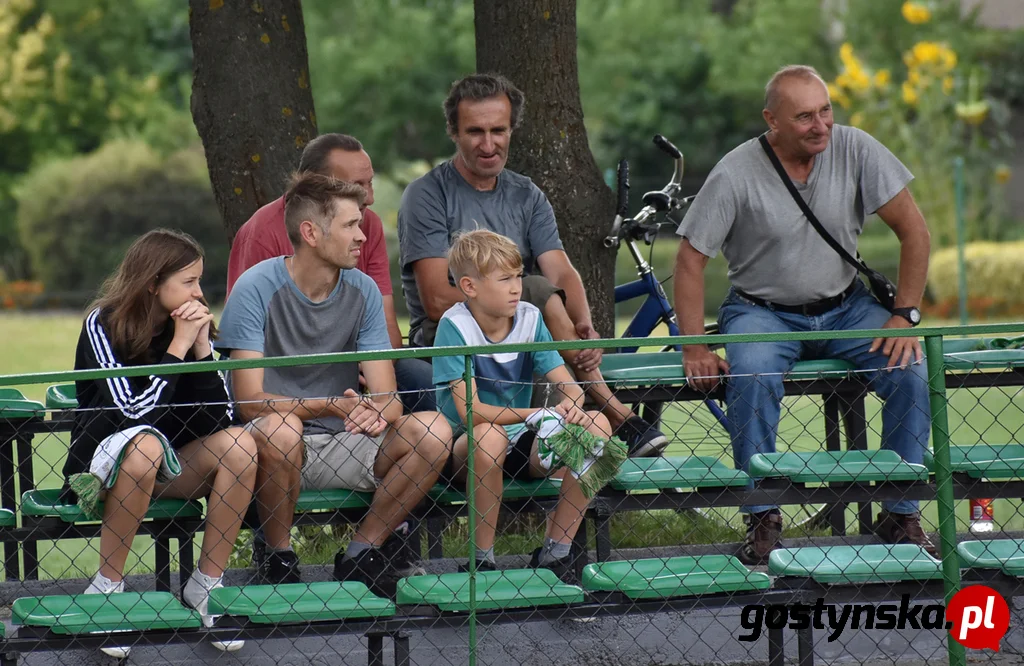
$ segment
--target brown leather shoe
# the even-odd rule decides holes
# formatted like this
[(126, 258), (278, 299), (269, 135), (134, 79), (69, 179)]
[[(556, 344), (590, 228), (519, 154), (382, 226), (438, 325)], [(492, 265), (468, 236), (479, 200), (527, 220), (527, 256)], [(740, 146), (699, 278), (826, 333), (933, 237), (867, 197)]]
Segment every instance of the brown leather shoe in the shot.
[(771, 551), (781, 546), (782, 522), (782, 516), (776, 509), (764, 512), (748, 514), (745, 519), (748, 525), (747, 535), (737, 554), (738, 559), (745, 564), (754, 566), (765, 564)]
[(933, 557), (939, 558), (939, 549), (930, 539), (921, 526), (919, 513), (903, 514), (896, 514), (883, 510), (879, 515), (876, 523), (873, 529), (875, 533), (883, 542), (893, 544), (912, 543), (922, 547)]

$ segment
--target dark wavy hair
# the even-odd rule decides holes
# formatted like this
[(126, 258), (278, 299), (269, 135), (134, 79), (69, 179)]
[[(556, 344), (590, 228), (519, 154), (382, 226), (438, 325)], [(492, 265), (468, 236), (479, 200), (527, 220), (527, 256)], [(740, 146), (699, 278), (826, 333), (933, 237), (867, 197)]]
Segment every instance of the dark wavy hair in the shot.
[(511, 105), (511, 125), (510, 129), (514, 130), (520, 125), (525, 99), (525, 95), (512, 82), (503, 76), (492, 74), (472, 74), (453, 83), (449, 93), (443, 104), (448, 134), (454, 137), (458, 132), (458, 106), (461, 101), (466, 100), (478, 101), (501, 95), (507, 95)]

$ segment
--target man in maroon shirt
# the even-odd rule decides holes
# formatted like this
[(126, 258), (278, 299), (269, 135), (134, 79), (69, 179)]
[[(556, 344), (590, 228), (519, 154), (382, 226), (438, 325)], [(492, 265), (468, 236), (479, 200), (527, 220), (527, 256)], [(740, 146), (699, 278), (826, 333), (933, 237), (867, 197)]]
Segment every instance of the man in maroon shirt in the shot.
[[(361, 229), (366, 237), (361, 250), (357, 268), (373, 279), (382, 293), (384, 310), (392, 348), (402, 347), (402, 338), (395, 311), (389, 259), (381, 220), (369, 207), (374, 201), (372, 180), (374, 173), (371, 160), (358, 140), (348, 135), (330, 133), (318, 136), (307, 144), (300, 159), (299, 172), (311, 171), (360, 185), (367, 192)], [(293, 249), (284, 226), (284, 202), (282, 196), (260, 208), (239, 230), (233, 241), (229, 257), (227, 291), (229, 295), (236, 280), (245, 270), (266, 259), (293, 254)], [(407, 413), (418, 411), (437, 411), (430, 363), (421, 359), (403, 359), (395, 363), (397, 384)]]

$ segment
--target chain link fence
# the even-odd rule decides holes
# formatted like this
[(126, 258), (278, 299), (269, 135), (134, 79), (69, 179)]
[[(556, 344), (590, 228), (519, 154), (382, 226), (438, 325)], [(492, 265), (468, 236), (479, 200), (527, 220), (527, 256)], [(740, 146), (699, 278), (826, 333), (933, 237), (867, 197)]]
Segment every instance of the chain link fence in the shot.
[[(380, 415), (401, 398), (394, 394), (310, 398), (285, 410), (258, 403), (165, 404), (149, 396), (121, 395), (118, 409), (80, 408), (73, 380), (104, 379), (117, 394), (121, 377), (150, 375), (154, 367), (0, 378), (0, 384), (47, 386), (44, 404), (28, 400), (16, 389), (0, 389), (0, 539), (3, 545), (3, 663), (177, 662), (435, 664), (965, 663), (965, 648), (950, 637), (967, 625), (994, 640), (1005, 608), (1009, 631), (995, 649), (967, 651), (971, 662), (1018, 663), (1024, 645), (1014, 601), (1024, 569), (1024, 400), (1024, 352), (1015, 338), (941, 338), (966, 333), (994, 335), (1020, 332), (1018, 325), (926, 330), (926, 361), (868, 372), (839, 361), (801, 361), (785, 372), (732, 372), (707, 393), (688, 386), (676, 351), (606, 355), (601, 369), (617, 397), (659, 427), (671, 440), (660, 456), (631, 458), (606, 405), (585, 402), (580, 384), (504, 386), (504, 394), (535, 394), (531, 408), (475, 404), (470, 362), (444, 413), (412, 412), (386, 422)], [(297, 367), (397, 357), (483, 353), (483, 349), (460, 348), (216, 362), (159, 367), (161, 375), (283, 365)], [(852, 333), (715, 337), (730, 344), (854, 337)], [(949, 601), (958, 590), (982, 585), (997, 592), (993, 608)], [(71, 440), (96, 431), (96, 424), (120, 424), (84, 456)], [(493, 346), (485, 351), (551, 350), (611, 341)]]

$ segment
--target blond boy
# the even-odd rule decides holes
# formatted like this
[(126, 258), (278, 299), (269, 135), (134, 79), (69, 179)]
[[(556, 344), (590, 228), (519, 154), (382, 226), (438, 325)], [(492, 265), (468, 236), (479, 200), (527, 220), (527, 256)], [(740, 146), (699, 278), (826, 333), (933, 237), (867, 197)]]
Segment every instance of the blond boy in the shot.
[[(530, 408), (534, 374), (542, 375), (562, 392), (563, 400), (553, 409), (569, 424), (580, 425), (597, 438), (610, 438), (609, 420), (599, 412), (580, 409), (585, 395), (574, 382), (558, 353), (551, 351), (473, 354), (471, 361), (474, 378), (469, 389), (473, 398), (475, 502), (481, 519), (476, 528), (478, 566), (482, 570), (495, 570), (493, 544), (505, 478), (527, 479), (562, 477), (560, 499), (548, 522), (544, 545), (534, 551), (531, 566), (551, 569), (564, 580), (575, 581), (569, 548), (582, 520), (588, 502), (574, 476), (545, 468), (539, 458), (536, 434), (525, 422), (541, 410)], [(521, 301), (523, 261), (515, 242), (489, 230), (475, 230), (458, 235), (448, 253), (449, 269), (466, 300), (447, 310), (438, 324), (435, 346), (480, 346), (504, 343), (551, 342), (552, 338), (537, 307)], [(465, 356), (446, 356), (433, 359), (433, 382), (439, 387), (437, 403), (457, 434), (451, 461), (453, 479), (464, 482), (468, 474), (467, 461)]]

